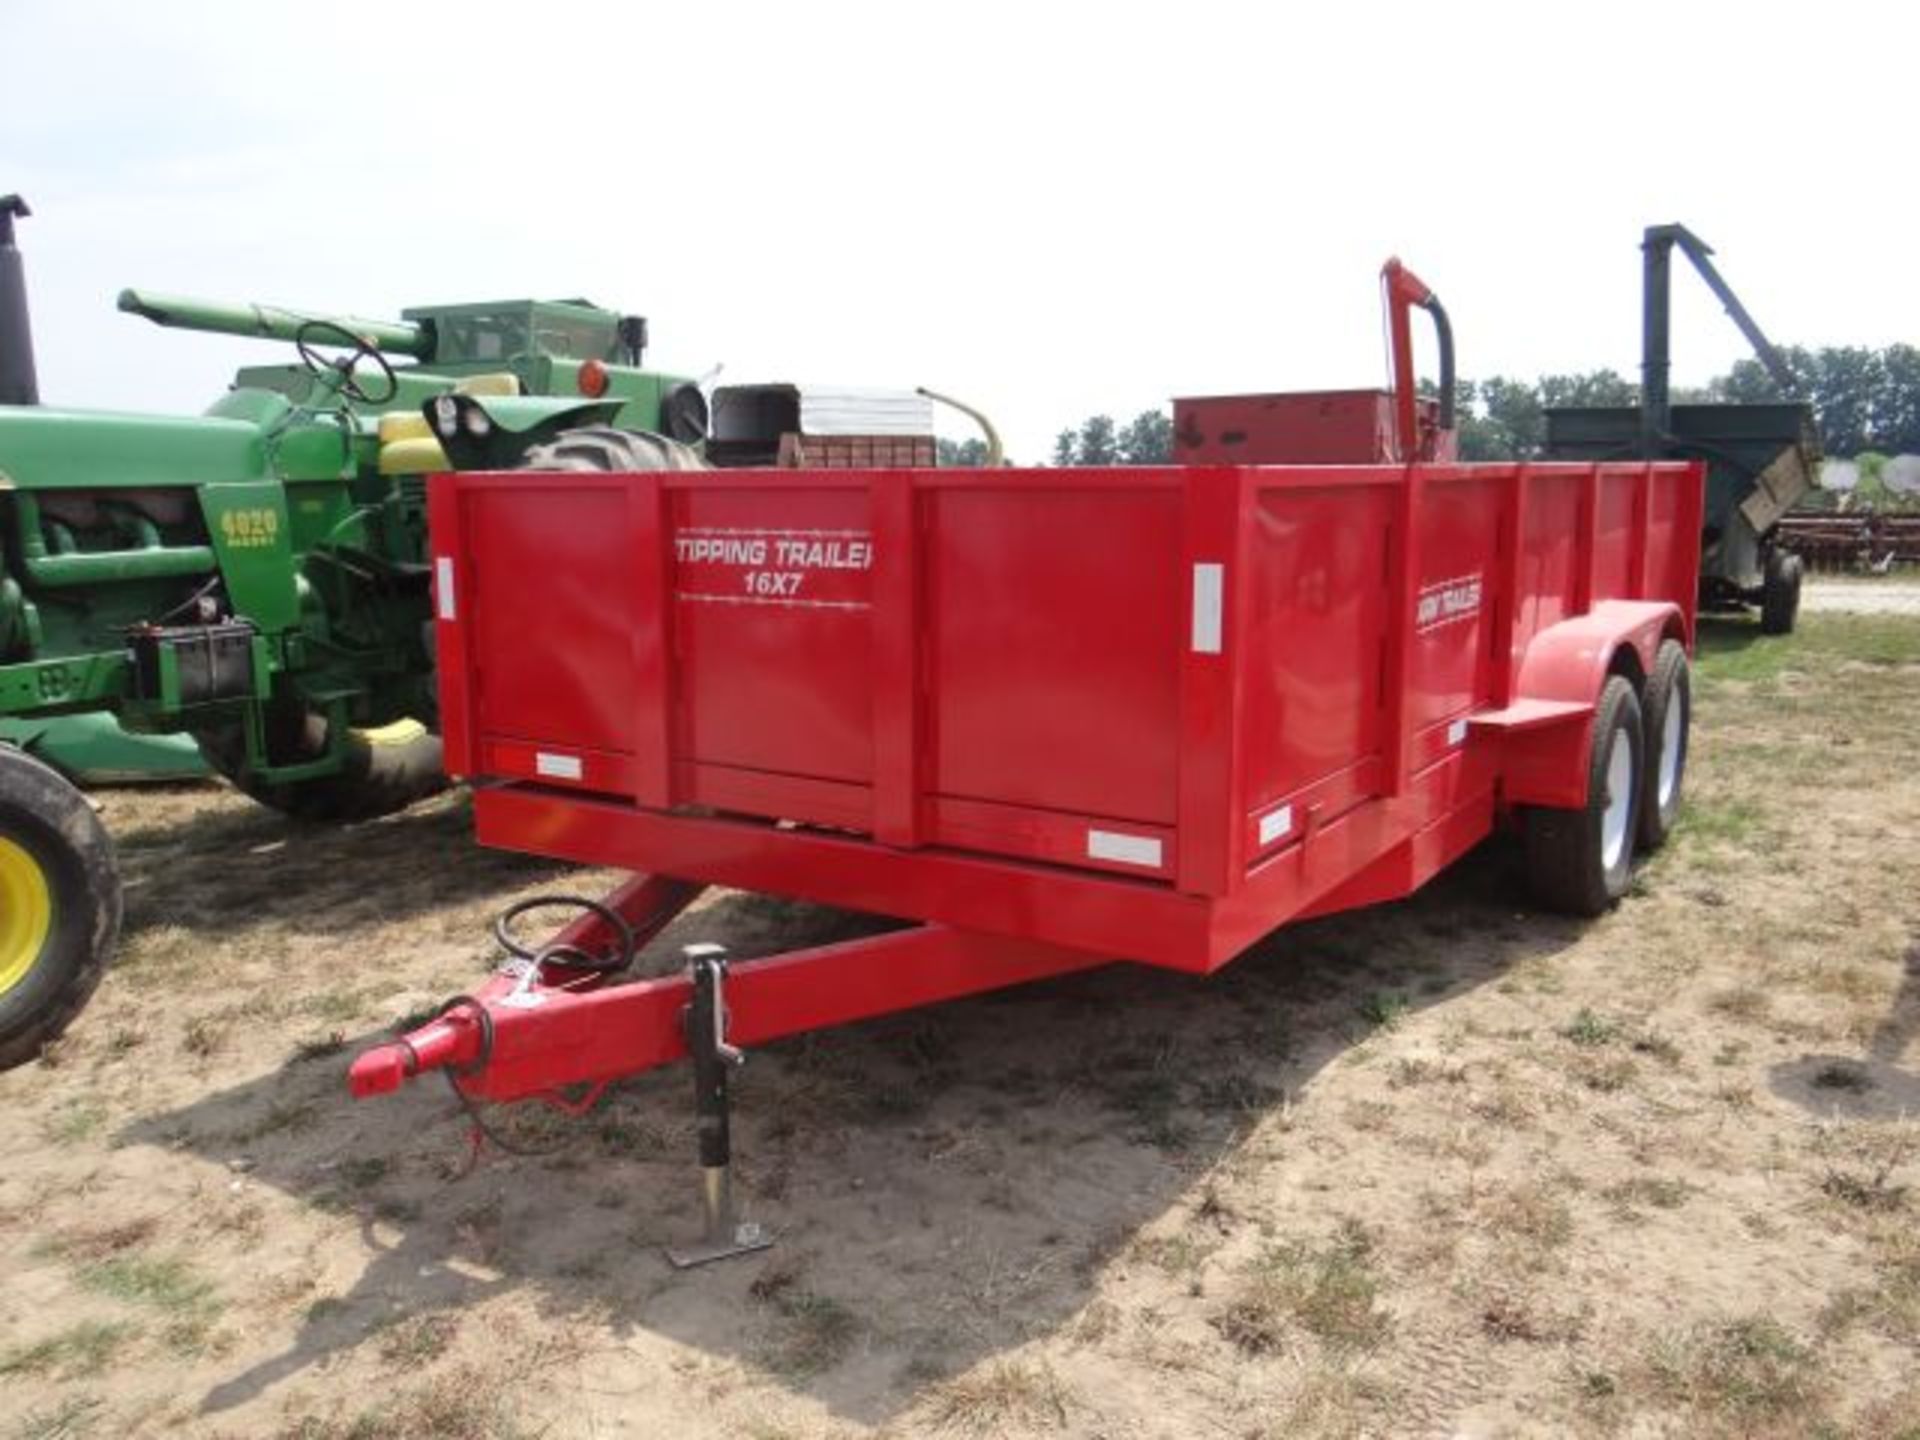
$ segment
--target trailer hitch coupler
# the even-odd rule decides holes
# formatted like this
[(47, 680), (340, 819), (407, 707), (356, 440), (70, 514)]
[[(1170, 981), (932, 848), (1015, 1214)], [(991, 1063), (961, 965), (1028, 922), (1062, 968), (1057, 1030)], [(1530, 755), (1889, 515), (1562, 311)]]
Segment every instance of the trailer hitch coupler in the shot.
[(394, 1092), (418, 1074), (437, 1069), (467, 1070), (485, 1062), (491, 1041), (491, 1018), (478, 1001), (465, 997), (452, 1003), (442, 1014), (399, 1040), (365, 1052), (355, 1059), (348, 1072), (349, 1091), (356, 1099)]

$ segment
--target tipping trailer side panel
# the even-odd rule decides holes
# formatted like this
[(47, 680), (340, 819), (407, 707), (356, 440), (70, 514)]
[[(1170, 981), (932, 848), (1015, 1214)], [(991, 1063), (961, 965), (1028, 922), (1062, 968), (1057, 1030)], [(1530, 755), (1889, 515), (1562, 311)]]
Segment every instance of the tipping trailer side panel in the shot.
[(1577, 804), (1584, 796), (1582, 686), (1596, 690), (1614, 646), (1636, 649), (1643, 665), (1664, 632), (1691, 640), (1700, 478), (1697, 464), (1221, 467), (1059, 471), (759, 471), (619, 476), (457, 473), (431, 482), (448, 768), (487, 781), (475, 800), (481, 839), (538, 853), (804, 897), (1195, 969), (1210, 969), (1289, 917), (1406, 893), (1487, 833), (1508, 799)]

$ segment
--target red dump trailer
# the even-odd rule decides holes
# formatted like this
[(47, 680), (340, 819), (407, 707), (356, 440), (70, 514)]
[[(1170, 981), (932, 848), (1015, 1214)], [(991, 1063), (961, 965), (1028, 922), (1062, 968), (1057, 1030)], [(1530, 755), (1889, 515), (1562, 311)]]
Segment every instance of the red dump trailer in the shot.
[[(1702, 482), (1698, 463), (1452, 464), (1420, 457), (1446, 451), (1446, 432), (1412, 404), (1405, 310), (1426, 292), (1393, 271), (1401, 451), (1387, 463), (1287, 465), (1288, 451), (1321, 444), (1311, 406), (1295, 405), (1234, 463), (1091, 469), (738, 470), (655, 473), (459, 473), (434, 477), (429, 498), (447, 767), (472, 780), (478, 837), (491, 845), (636, 872), (637, 877), (422, 1030), (359, 1057), (351, 1083), (364, 1096), (441, 1067), (469, 1100), (550, 1097), (693, 1055), (709, 1185), (725, 1178), (725, 1067), (746, 1044), (1121, 959), (1205, 973), (1285, 922), (1405, 896), (1512, 817), (1524, 826), (1534, 878), (1550, 903), (1592, 913), (1619, 896), (1635, 846), (1659, 842), (1672, 820), (1685, 753)], [(626, 983), (617, 974), (634, 950), (709, 884), (792, 896), (920, 922), (890, 933), (730, 967), (698, 946), (687, 973)], [(723, 1198), (711, 1190), (714, 1233), (696, 1260), (735, 1249)], [(1243, 413), (1248, 397), (1183, 403), (1183, 417), (1204, 430), (1210, 403)]]

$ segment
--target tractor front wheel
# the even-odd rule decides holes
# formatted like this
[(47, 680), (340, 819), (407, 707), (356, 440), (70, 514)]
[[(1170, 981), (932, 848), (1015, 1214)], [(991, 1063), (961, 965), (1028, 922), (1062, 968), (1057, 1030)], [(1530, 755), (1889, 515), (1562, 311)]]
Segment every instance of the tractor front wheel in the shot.
[[(275, 781), (259, 776), (248, 763), (245, 733), (238, 723), (195, 736), (209, 765), (254, 800), (300, 820), (337, 823), (371, 819), (397, 812), (446, 788), (440, 739), (415, 720), (404, 720), (376, 729), (353, 729), (348, 732), (342, 768), (337, 773), (303, 780)], [(278, 764), (289, 765), (316, 758), (327, 752), (328, 720), (314, 712), (282, 706), (267, 715), (267, 750)]]
[(16, 750), (0, 746), (0, 1071), (32, 1060), (71, 1023), (99, 983), (110, 957), (122, 917), (122, 894), (111, 842), (86, 799), (56, 771)]

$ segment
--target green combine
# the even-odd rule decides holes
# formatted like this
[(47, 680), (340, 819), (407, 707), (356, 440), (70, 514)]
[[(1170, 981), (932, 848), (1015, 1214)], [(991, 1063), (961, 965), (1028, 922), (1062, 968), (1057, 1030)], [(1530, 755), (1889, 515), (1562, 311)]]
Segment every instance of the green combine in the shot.
[[(130, 733), (192, 735), (209, 764), (254, 798), (300, 818), (344, 820), (384, 815), (444, 786), (436, 729), (424, 477), (437, 469), (514, 467), (536, 446), (569, 437), (545, 463), (584, 456), (604, 468), (639, 468), (634, 448), (703, 439), (708, 409), (696, 383), (642, 368), (646, 323), (575, 300), (410, 308), (399, 321), (368, 321), (123, 291), (119, 308), (162, 325), (289, 342), (297, 362), (246, 368), (201, 417), (182, 418), (54, 408), (39, 403), (15, 219), (29, 212), (17, 196), (0, 197), (0, 719), (109, 714)], [(121, 898), (110, 845), (92, 809), (64, 777), (20, 748), (0, 744), (0, 1069), (27, 1060), (62, 1030), (97, 984), (118, 930)]]

